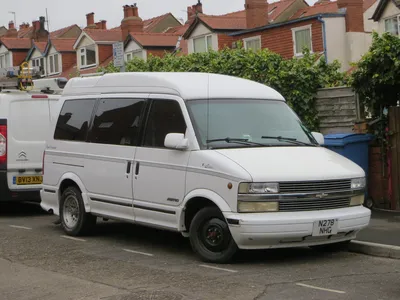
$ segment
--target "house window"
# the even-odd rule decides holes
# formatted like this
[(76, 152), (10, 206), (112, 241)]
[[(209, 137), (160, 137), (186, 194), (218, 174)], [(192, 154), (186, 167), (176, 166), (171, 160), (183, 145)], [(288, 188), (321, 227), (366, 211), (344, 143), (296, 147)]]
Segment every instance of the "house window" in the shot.
[(84, 48), (81, 48), (80, 51), (80, 63), (83, 68), (92, 66), (96, 65), (96, 54), (95, 45)]
[(259, 36), (255, 37), (253, 37), (245, 39), (244, 40), (244, 45), (246, 50), (250, 50), (257, 51), (261, 50), (261, 37)]
[(306, 48), (310, 50), (312, 53), (312, 42), (311, 29), (311, 25), (307, 26), (292, 29), (294, 48), (294, 52), (295, 56), (301, 56), (304, 49)]
[(59, 55), (57, 54), (53, 54), (55, 55), (51, 55), (48, 57), (49, 63), (48, 61), (49, 67), (49, 74), (53, 74), (60, 73), (59, 62)]
[(141, 50), (137, 51), (135, 51), (127, 53), (126, 56), (126, 61), (130, 61), (131, 60), (135, 57), (142, 58), (143, 60), (143, 51)]
[(400, 29), (399, 31), (400, 19), (400, 15), (386, 19), (385, 20), (385, 32), (388, 32), (394, 35), (399, 35)]
[(32, 62), (32, 67), (38, 67), (40, 70), (42, 75), (45, 75), (45, 67), (44, 58), (36, 58), (38, 59), (33, 59)]
[(202, 36), (204, 37), (194, 38), (193, 41), (193, 45), (194, 51), (195, 53), (206, 52), (213, 48), (212, 41), (212, 35)]

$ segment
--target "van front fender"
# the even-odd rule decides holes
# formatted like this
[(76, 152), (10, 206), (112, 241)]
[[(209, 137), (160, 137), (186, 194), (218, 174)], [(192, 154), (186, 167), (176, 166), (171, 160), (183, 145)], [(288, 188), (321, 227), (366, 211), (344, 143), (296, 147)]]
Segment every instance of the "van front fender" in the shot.
[(214, 192), (210, 190), (204, 189), (197, 189), (190, 192), (190, 193), (186, 195), (181, 205), (181, 208), (178, 213), (179, 226), (180, 231), (185, 230), (185, 212), (187, 204), (189, 201), (195, 198), (203, 198), (208, 200), (214, 203), (221, 211), (222, 212), (232, 212), (232, 210), (229, 206), (228, 204), (221, 196)]

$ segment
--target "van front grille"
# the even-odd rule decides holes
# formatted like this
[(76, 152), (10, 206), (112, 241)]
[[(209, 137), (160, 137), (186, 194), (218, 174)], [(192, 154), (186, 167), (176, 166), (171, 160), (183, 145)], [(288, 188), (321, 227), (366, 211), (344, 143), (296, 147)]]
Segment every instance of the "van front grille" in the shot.
[(342, 191), (351, 189), (351, 180), (331, 180), (327, 181), (315, 181), (293, 182), (283, 182), (279, 183), (279, 187), (280, 193), (301, 193), (305, 192), (306, 193), (334, 191)]
[(350, 207), (350, 198), (330, 199), (319, 199), (307, 199), (301, 200), (303, 199), (285, 200), (279, 202), (279, 211), (305, 211), (320, 210), (324, 210), (341, 208)]

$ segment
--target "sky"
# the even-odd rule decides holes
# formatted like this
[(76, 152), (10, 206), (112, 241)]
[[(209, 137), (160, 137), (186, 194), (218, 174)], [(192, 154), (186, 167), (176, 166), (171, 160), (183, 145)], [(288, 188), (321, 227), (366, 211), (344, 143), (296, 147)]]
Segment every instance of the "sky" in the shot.
[[(186, 7), (197, 3), (197, 0), (134, 0), (130, 3), (129, 0), (0, 0), (2, 2), (0, 13), (0, 26), (8, 26), (9, 21), (14, 20), (14, 16), (10, 11), (16, 13), (16, 18), (17, 26), (24, 22), (28, 22), (31, 24), (33, 20), (38, 20), (40, 16), (46, 16), (46, 7), (48, 12), (50, 31), (52, 31), (74, 24), (81, 26), (86, 26), (86, 13), (95, 12), (95, 22), (102, 20), (107, 20), (107, 28), (119, 26), (123, 16), (123, 5), (137, 3), (139, 9), (139, 13), (142, 19), (147, 19), (170, 12), (174, 14), (178, 19), (182, 18), (186, 21)], [(204, 13), (218, 15), (243, 9), (245, 0), (202, 0)], [(306, 0), (311, 5), (317, 0)]]

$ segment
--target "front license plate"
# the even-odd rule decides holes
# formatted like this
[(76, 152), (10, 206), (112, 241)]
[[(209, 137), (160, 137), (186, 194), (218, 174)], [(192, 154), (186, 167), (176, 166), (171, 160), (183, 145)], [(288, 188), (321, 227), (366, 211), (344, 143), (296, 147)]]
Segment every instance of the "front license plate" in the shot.
[(43, 177), (41, 176), (14, 176), (13, 179), (13, 184), (20, 185), (35, 185), (42, 184), (43, 180)]
[(323, 220), (315, 221), (313, 227), (313, 236), (322, 236), (333, 235), (337, 234), (338, 230), (338, 220), (336, 219), (325, 219), (327, 220)]

